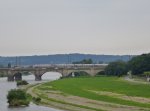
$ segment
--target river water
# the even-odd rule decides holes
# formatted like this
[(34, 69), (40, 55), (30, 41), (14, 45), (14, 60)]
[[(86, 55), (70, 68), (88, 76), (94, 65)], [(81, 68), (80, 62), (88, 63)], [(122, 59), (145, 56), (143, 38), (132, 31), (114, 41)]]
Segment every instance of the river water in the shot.
[[(7, 103), (7, 99), (6, 97), (8, 93), (9, 90), (12, 89), (17, 88), (16, 83), (17, 82), (7, 82), (7, 78), (5, 76), (4, 78), (0, 78), (0, 111), (61, 111), (59, 110), (43, 106), (39, 106), (32, 103), (29, 103), (31, 104), (27, 107), (13, 108), (9, 108)], [(52, 72), (49, 72), (45, 73), (42, 77), (42, 81), (39, 82), (43, 82), (55, 80), (60, 78), (62, 76), (58, 73)], [(35, 78), (34, 75), (29, 75), (27, 76), (23, 76), (23, 80), (27, 80), (30, 84), (37, 83), (38, 83), (38, 81), (34, 81)]]

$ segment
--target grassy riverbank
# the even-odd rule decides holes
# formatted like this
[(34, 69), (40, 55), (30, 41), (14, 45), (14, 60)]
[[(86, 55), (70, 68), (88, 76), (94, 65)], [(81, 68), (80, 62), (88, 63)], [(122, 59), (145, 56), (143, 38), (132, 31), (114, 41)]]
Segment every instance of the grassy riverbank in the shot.
[[(32, 92), (37, 96), (41, 97), (43, 101), (40, 101), (48, 105), (49, 104), (54, 105), (57, 107), (59, 106), (59, 108), (66, 109), (71, 106), (73, 107), (75, 111), (78, 109), (81, 110), (95, 110), (99, 111), (104, 110), (108, 110), (112, 111), (121, 110), (130, 111), (130, 110), (134, 111), (143, 110), (150, 110), (150, 85), (148, 84), (144, 84), (129, 82), (117, 77), (89, 77), (85, 78), (69, 78), (45, 83), (37, 86), (32, 89)], [(59, 105), (56, 105), (57, 102)], [(54, 102), (55, 104), (52, 103)], [(67, 109), (70, 110), (72, 109)]]

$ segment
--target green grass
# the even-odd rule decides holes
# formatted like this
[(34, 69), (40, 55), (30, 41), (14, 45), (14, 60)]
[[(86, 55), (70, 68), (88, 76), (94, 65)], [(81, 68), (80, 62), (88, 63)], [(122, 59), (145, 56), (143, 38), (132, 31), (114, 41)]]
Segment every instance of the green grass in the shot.
[[(49, 89), (59, 90), (65, 93), (77, 96), (84, 97), (91, 99), (104, 101), (108, 102), (121, 104), (125, 105), (134, 106), (145, 107), (150, 108), (150, 104), (146, 104), (138, 102), (131, 101), (113, 97), (104, 95), (99, 95), (95, 93), (88, 91), (89, 90), (102, 91), (106, 91), (123, 94), (130, 96), (134, 96), (150, 98), (150, 85), (148, 84), (139, 84), (125, 81), (119, 78), (115, 77), (89, 77), (85, 78), (72, 78), (64, 79), (46, 83), (40, 86), (39, 89), (44, 86), (45, 87), (53, 86)], [(48, 90), (46, 87), (45, 90)], [(44, 91), (44, 88), (43, 89)]]

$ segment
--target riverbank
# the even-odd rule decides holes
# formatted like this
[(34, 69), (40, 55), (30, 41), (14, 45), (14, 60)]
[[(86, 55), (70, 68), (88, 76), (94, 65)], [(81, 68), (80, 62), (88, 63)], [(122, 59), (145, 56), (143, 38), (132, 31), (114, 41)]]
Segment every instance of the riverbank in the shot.
[(149, 86), (150, 85), (133, 83), (125, 81), (119, 78), (113, 77), (90, 77), (86, 78), (72, 78), (59, 80), (40, 84), (33, 86), (28, 88), (27, 92), (31, 94), (31, 95), (35, 97), (39, 97), (42, 99), (40, 103), (39, 104), (47, 106), (65, 110), (72, 111), (80, 111), (78, 110), (87, 111), (101, 111), (105, 110), (110, 111), (140, 111), (149, 111), (150, 109), (150, 96), (149, 92), (150, 90)]

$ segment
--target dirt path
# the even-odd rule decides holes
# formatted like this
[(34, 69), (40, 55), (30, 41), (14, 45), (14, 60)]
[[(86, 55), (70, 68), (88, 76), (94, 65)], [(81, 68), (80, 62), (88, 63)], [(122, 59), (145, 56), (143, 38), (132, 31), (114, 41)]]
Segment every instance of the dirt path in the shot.
[(147, 104), (150, 103), (150, 98), (140, 97), (129, 96), (122, 94), (116, 93), (105, 91), (101, 91), (87, 90), (94, 93), (100, 95), (108, 96), (118, 98), (123, 100), (127, 100), (136, 102), (145, 103)]
[(65, 95), (60, 94), (60, 93), (59, 91), (57, 95), (57, 90), (54, 94), (54, 92), (50, 93), (51, 92), (47, 93), (47, 94), (49, 98), (51, 98), (67, 102), (68, 103), (76, 104), (80, 105), (87, 106), (98, 109), (100, 109), (108, 111), (140, 111), (144, 110), (143, 111), (147, 110), (148, 111), (149, 109), (142, 108), (131, 106), (122, 105), (111, 103), (100, 101), (93, 100), (89, 99), (76, 96), (68, 95), (67, 96)]
[[(41, 105), (53, 108), (61, 109), (63, 111), (96, 111), (94, 110), (88, 109), (77, 107), (67, 104), (62, 104), (58, 102), (50, 101), (42, 98), (42, 99), (41, 103), (42, 101)], [(38, 87), (38, 86), (42, 84), (38, 84), (32, 87), (28, 88), (27, 93), (29, 93), (29, 94), (33, 96), (31, 97), (38, 97), (36, 93), (33, 92), (34, 88)]]

